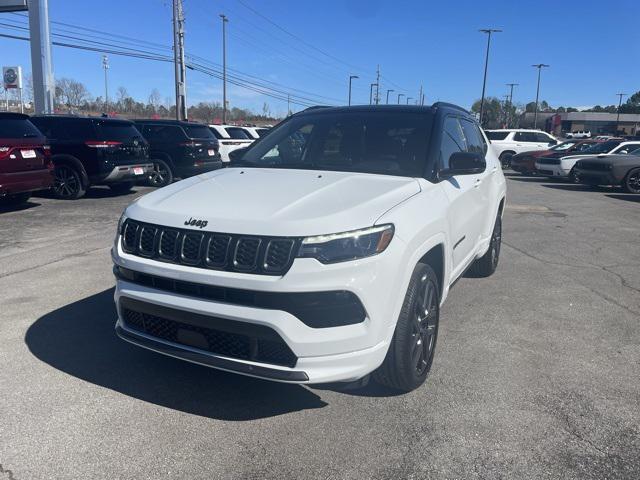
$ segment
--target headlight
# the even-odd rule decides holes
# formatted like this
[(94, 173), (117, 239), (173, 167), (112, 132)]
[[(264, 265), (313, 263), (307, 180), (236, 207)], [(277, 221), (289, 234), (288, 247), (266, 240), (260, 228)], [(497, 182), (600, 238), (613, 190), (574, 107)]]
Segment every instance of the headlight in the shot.
[(389, 224), (363, 229), (341, 233), (308, 237), (303, 240), (297, 257), (315, 258), (322, 263), (327, 264), (353, 260), (379, 254), (387, 248), (393, 237), (395, 226)]

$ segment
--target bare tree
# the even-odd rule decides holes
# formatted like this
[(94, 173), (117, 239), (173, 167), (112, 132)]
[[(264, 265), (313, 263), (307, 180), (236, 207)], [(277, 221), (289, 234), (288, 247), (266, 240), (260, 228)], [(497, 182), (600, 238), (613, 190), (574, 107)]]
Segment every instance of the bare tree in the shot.
[(119, 108), (124, 109), (125, 105), (125, 100), (130, 97), (129, 96), (127, 89), (123, 86), (119, 86), (116, 92), (117, 103), (118, 103)]
[(80, 82), (66, 78), (61, 78), (56, 83), (56, 98), (58, 102), (66, 106), (70, 112), (75, 108), (79, 107), (88, 100), (89, 92), (85, 86)]
[(157, 111), (159, 106), (161, 105), (161, 95), (159, 91), (155, 88), (154, 88), (149, 96), (148, 100), (148, 104), (152, 107), (154, 111)]

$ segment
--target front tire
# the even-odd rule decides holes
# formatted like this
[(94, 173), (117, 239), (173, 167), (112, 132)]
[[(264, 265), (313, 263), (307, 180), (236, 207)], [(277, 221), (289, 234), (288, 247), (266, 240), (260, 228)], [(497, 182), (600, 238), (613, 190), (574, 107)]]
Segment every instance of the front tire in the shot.
[(635, 194), (640, 194), (640, 168), (637, 168), (630, 170), (623, 181), (622, 186), (625, 192)]
[(492, 275), (495, 271), (498, 265), (501, 246), (502, 230), (501, 217), (498, 213), (494, 226), (488, 251), (480, 258), (474, 262), (470, 269), (470, 273), (472, 277), (487, 277)]
[(413, 273), (389, 349), (383, 363), (373, 374), (373, 378), (379, 383), (393, 389), (405, 392), (411, 391), (423, 384), (429, 373), (433, 360), (438, 332), (440, 292), (438, 279), (434, 271), (428, 264), (418, 264)]
[(573, 167), (570, 172), (568, 178), (570, 183), (572, 183), (576, 184), (580, 183), (580, 180), (575, 169), (575, 167)]

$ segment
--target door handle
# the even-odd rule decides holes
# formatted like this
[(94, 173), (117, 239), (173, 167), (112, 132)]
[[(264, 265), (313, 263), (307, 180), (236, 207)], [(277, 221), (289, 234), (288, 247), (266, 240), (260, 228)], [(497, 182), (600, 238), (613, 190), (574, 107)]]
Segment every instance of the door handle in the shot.
[(476, 179), (474, 186), (474, 188), (478, 188), (482, 182), (482, 180), (478, 178), (479, 179)]

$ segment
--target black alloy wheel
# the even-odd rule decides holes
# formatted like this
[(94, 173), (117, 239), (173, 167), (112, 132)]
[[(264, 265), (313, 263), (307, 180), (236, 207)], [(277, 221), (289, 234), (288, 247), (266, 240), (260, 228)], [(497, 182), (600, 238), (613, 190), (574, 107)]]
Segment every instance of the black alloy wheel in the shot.
[(438, 326), (438, 307), (439, 297), (436, 286), (433, 279), (429, 279), (425, 273), (420, 280), (420, 288), (418, 296), (414, 306), (414, 310), (412, 330), (413, 346), (411, 352), (411, 359), (418, 376), (424, 375), (431, 365), (435, 348), (437, 330)]
[(160, 188), (168, 185), (173, 182), (173, 174), (170, 167), (165, 161), (156, 159), (158, 160), (153, 160), (153, 168), (152, 172), (148, 176), (147, 181), (149, 186)]
[(627, 193), (640, 194), (640, 168), (630, 170), (623, 182), (623, 188)]
[(56, 165), (54, 169), (54, 182), (53, 191), (56, 198), (71, 200), (81, 197), (85, 192), (80, 175), (75, 168), (63, 164), (61, 165)]

